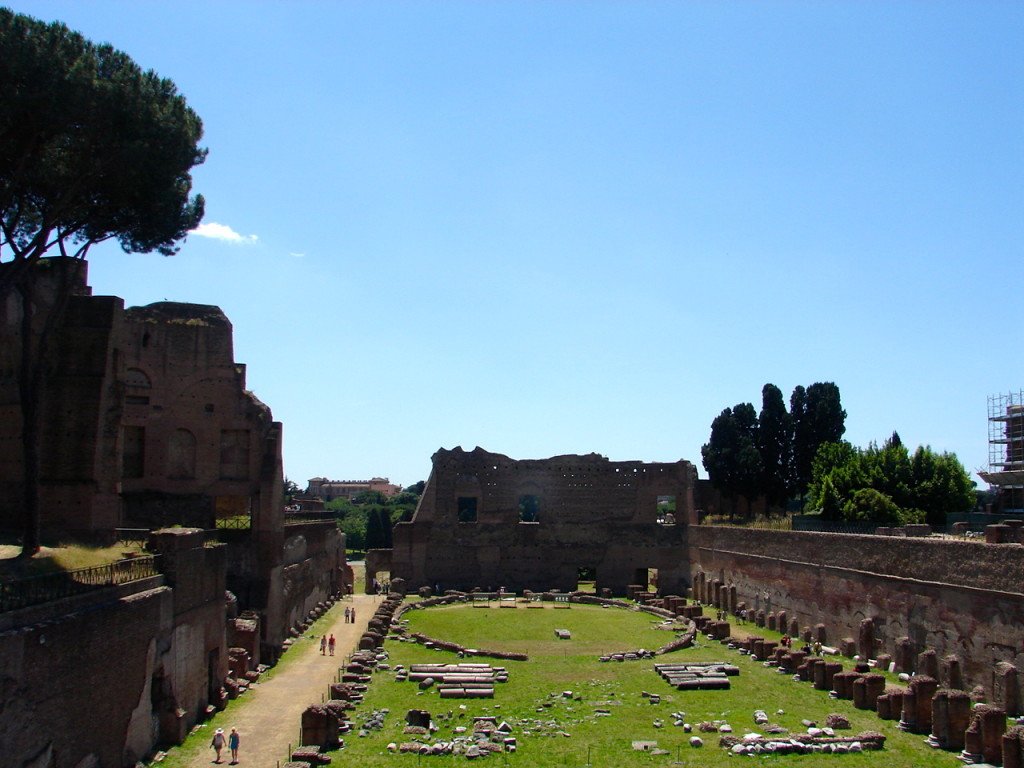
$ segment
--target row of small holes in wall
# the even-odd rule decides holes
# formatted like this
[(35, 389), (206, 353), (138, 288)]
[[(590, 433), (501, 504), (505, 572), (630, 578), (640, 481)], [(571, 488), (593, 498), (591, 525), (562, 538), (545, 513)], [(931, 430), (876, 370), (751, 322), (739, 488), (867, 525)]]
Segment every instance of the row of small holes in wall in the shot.
[[(569, 467), (559, 466), (556, 471), (563, 472), (567, 472), (598, 474), (603, 474), (608, 471), (603, 468), (583, 467)], [(491, 471), (507, 471), (510, 467), (517, 471), (525, 469), (532, 471), (542, 471), (546, 468), (540, 467), (525, 467), (519, 464), (514, 464), (510, 465), (492, 465)], [(647, 473), (648, 469), (645, 467), (636, 467), (632, 469), (632, 473)], [(447, 468), (453, 470), (458, 469), (458, 462), (450, 462)], [(665, 467), (658, 467), (657, 470), (660, 474), (665, 472)], [(616, 467), (614, 471), (619, 474), (622, 471), (620, 467)]]

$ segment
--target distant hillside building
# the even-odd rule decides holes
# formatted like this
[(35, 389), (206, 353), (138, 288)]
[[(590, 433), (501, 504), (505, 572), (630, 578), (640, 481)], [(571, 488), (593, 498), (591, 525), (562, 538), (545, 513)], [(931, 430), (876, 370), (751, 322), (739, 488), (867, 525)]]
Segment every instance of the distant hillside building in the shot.
[(316, 496), (327, 502), (337, 499), (351, 499), (361, 493), (368, 491), (376, 491), (389, 498), (401, 492), (401, 486), (390, 483), (389, 477), (374, 477), (369, 480), (345, 481), (329, 480), (323, 477), (316, 477), (309, 480), (306, 492), (306, 496)]

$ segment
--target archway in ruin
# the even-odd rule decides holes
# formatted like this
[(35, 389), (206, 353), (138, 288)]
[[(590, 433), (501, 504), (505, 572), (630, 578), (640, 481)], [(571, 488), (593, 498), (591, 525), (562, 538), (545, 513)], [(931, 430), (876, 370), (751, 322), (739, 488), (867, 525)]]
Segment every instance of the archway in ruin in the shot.
[(392, 567), (392, 549), (372, 549), (367, 551), (365, 559), (365, 571), (364, 590), (365, 594), (374, 594), (374, 580), (384, 578), (389, 580)]

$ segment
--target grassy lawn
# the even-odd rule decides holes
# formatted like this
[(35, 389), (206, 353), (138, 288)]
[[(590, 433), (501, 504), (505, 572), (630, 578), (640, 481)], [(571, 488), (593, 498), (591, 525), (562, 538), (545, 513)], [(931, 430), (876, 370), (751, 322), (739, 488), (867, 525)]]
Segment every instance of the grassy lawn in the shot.
[[(596, 661), (601, 653), (662, 646), (672, 634), (654, 628), (653, 616), (631, 611), (576, 605), (569, 609), (442, 607), (406, 613), (411, 630), (469, 646), (525, 652), (531, 658), (526, 662), (494, 661), (510, 670), (510, 682), (498, 685), (494, 700), (441, 700), (435, 690), (420, 692), (415, 683), (396, 683), (391, 672), (378, 672), (363, 704), (355, 712), (356, 725), (374, 710), (389, 708), (384, 728), (362, 739), (353, 731), (334, 761), (368, 768), (450, 761), (462, 758), (389, 754), (386, 744), (416, 740), (402, 733), (406, 710), (427, 709), (441, 728), (436, 738), (450, 738), (454, 725), (471, 725), (472, 716), (492, 715), (511, 724), (519, 745), (517, 753), (485, 757), (487, 762), (528, 766), (584, 766), (589, 765), (625, 767), (670, 764), (678, 758), (688, 766), (723, 766), (742, 759), (719, 748), (717, 734), (702, 734), (704, 748), (689, 747), (689, 735), (673, 724), (672, 712), (683, 711), (687, 722), (726, 720), (738, 736), (757, 730), (752, 717), (755, 709), (765, 709), (772, 722), (799, 733), (805, 718), (823, 724), (829, 712), (848, 716), (853, 730), (838, 735), (874, 730), (887, 735), (885, 751), (840, 755), (768, 756), (757, 758), (777, 765), (826, 766), (957, 766), (955, 755), (927, 748), (923, 736), (906, 734), (871, 713), (855, 709), (849, 701), (832, 700), (825, 694), (711, 641), (702, 640), (697, 647), (661, 657), (659, 661), (726, 661), (738, 664), (742, 671), (727, 691), (678, 692), (654, 673), (652, 660), (620, 663)], [(452, 654), (428, 650), (421, 646), (389, 640), (390, 664), (458, 661)], [(632, 750), (632, 740), (655, 741), (671, 754), (662, 756)], [(556, 640), (555, 628), (571, 629), (571, 640)], [(643, 691), (660, 694), (662, 703), (651, 705)], [(597, 708), (610, 710), (611, 716), (596, 716)], [(654, 727), (656, 718), (664, 721), (664, 727)]]
[(141, 548), (136, 544), (119, 543), (108, 547), (101, 547), (70, 543), (55, 543), (51, 546), (43, 546), (38, 554), (25, 562), (15, 559), (20, 551), (19, 545), (0, 543), (0, 578), (20, 578), (92, 567), (103, 565), (142, 553)]

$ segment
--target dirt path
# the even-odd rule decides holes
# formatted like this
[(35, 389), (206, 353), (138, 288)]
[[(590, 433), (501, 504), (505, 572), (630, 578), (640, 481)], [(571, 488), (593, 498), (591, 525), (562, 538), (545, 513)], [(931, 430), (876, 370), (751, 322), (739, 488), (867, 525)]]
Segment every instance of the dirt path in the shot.
[[(238, 729), (240, 736), (239, 765), (254, 768), (273, 768), (287, 760), (288, 745), (298, 746), (302, 710), (312, 704), (319, 703), (348, 655), (356, 649), (358, 641), (381, 600), (378, 596), (354, 595), (352, 600), (342, 603), (356, 609), (355, 624), (346, 624), (343, 611), (326, 633), (335, 635), (337, 643), (334, 657), (319, 655), (319, 634), (316, 640), (302, 639), (289, 653), (300, 654), (268, 680), (254, 687), (244, 695), (245, 703), (224, 727), (227, 734), (232, 726)], [(206, 749), (187, 764), (191, 768), (209, 768), (215, 758), (212, 749)], [(222, 754), (222, 765), (226, 765), (231, 757), (226, 748)]]

